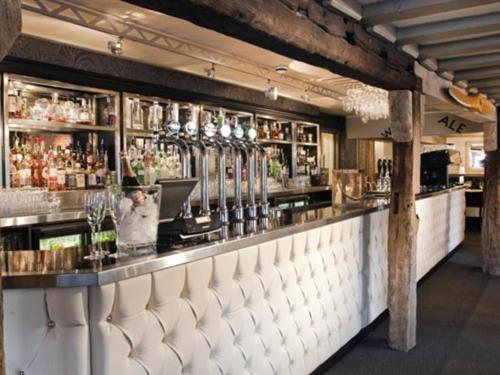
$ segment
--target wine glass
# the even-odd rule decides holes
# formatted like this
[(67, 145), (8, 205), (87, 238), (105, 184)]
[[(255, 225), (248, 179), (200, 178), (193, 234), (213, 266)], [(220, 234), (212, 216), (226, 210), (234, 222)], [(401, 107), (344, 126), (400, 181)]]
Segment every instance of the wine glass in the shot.
[(87, 220), (91, 230), (91, 251), (89, 255), (84, 257), (84, 259), (89, 260), (99, 260), (104, 258), (104, 254), (100, 250), (96, 250), (95, 242), (96, 232), (96, 226), (100, 231), (100, 227), (105, 214), (105, 202), (103, 194), (99, 192), (88, 192), (85, 197), (85, 209)]
[(116, 238), (116, 253), (110, 254), (109, 256), (117, 259), (120, 258), (127, 257), (127, 254), (122, 252), (122, 247), (120, 241), (119, 235), (120, 231), (120, 225), (122, 221), (124, 214), (124, 209), (123, 200), (125, 197), (124, 193), (118, 189), (110, 189), (107, 193), (107, 204), (111, 218), (113, 222), (115, 228)]

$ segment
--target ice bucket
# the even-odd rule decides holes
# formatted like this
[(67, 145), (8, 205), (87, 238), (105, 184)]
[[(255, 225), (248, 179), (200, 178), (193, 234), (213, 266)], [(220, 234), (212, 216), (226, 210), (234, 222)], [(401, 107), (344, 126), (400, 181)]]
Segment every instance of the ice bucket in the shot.
[(122, 187), (123, 197), (121, 204), (122, 210), (120, 224), (117, 231), (116, 242), (117, 250), (132, 256), (147, 255), (156, 251), (156, 247), (158, 232), (160, 201), (161, 203), (161, 185), (151, 185), (146, 186)]
[(366, 192), (365, 180), (364, 173), (360, 172), (357, 170), (333, 170), (332, 193), (332, 203), (337, 206), (354, 205), (363, 203)]

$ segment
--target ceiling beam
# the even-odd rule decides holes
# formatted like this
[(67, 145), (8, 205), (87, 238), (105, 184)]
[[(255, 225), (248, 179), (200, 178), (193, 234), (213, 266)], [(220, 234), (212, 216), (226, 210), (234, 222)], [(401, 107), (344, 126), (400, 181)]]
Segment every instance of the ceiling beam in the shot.
[(364, 20), (370, 24), (381, 24), (390, 23), (396, 21), (424, 16), (456, 10), (464, 9), (481, 5), (498, 2), (495, 0), (408, 0), (393, 0), (389, 1), (376, 2), (362, 7)]
[(500, 30), (500, 12), (483, 15), (460, 18), (412, 26), (398, 29), (397, 35), (399, 44), (426, 44), (442, 42), (473, 37), (488, 32), (494, 32), (498, 33)]
[(0, 61), (6, 56), (16, 39), (21, 34), (21, 4), (20, 0), (0, 0), (0, 20), (2, 20), (0, 23)]
[(463, 79), (467, 80), (478, 79), (500, 76), (500, 66), (485, 68), (480, 68), (461, 70), (455, 71), (455, 79)]
[(500, 78), (495, 78), (497, 79), (486, 79), (471, 81), (469, 81), (469, 86), (472, 87), (480, 88), (480, 89), (496, 87), (496, 86), (500, 86)]
[(500, 95), (500, 84), (499, 86), (490, 88), (483, 88), (481, 91), (486, 94), (494, 96), (496, 96)]
[(337, 74), (360, 80), (366, 83), (388, 89), (418, 89), (418, 78), (413, 74), (414, 60), (397, 49), (393, 44), (370, 35), (361, 25), (327, 9), (315, 1), (281, 0), (254, 0), (250, 1), (214, 0), (157, 1), (152, 0), (126, 0), (126, 2), (145, 8), (187, 20), (195, 24), (244, 41), (260, 47), (309, 64), (327, 69)]
[(500, 84), (499, 86), (486, 89), (482, 89), (482, 93), (483, 92), (489, 96), (493, 97), (497, 97), (500, 96)]
[(491, 54), (479, 55), (439, 60), (439, 70), (456, 70), (478, 68), (482, 67), (497, 66), (500, 64), (500, 53), (495, 53)]
[(492, 36), (484, 37), (457, 41), (420, 46), (420, 56), (423, 57), (446, 58), (470, 54), (477, 54), (495, 52), (500, 51), (500, 35), (496, 35)]
[(340, 12), (358, 21), (362, 20), (362, 6), (355, 0), (323, 0), (322, 2), (323, 6)]

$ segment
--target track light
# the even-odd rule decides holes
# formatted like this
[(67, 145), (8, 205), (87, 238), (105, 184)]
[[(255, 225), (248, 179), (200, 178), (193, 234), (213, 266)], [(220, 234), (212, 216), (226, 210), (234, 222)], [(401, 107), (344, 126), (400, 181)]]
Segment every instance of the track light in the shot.
[(121, 37), (117, 37), (119, 38), (115, 41), (108, 41), (107, 47), (110, 52), (115, 55), (122, 55), (123, 51), (123, 38)]
[(265, 97), (269, 99), (274, 101), (277, 100), (278, 96), (278, 91), (277, 87), (273, 86), (272, 87), (271, 80), (268, 79), (267, 84), (267, 86), (265, 92)]
[(212, 63), (210, 68), (205, 68), (205, 73), (208, 78), (213, 79), (215, 78), (215, 65), (216, 64)]

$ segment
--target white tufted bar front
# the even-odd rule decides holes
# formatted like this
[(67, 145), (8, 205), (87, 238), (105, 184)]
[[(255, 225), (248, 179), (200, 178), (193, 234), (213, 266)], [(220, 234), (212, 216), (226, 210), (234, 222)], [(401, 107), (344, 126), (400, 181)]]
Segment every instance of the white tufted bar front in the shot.
[[(298, 229), (296, 233), (236, 250), (98, 286), (73, 288), (11, 289), (4, 291), (5, 327), (5, 343), (8, 374), (43, 375), (95, 375), (256, 374), (307, 374), (314, 370), (384, 311), (387, 305), (387, 244), (388, 210), (381, 210), (308, 230)], [(417, 267), (419, 279), (463, 240), (465, 221), (465, 190), (457, 190), (417, 200), (417, 210), (420, 220), (418, 236)]]
[(111, 284), (90, 288), (89, 298), (93, 374), (235, 374), (306, 374), (312, 371), (386, 309), (387, 287), (387, 210), (355, 218), (243, 249)]

